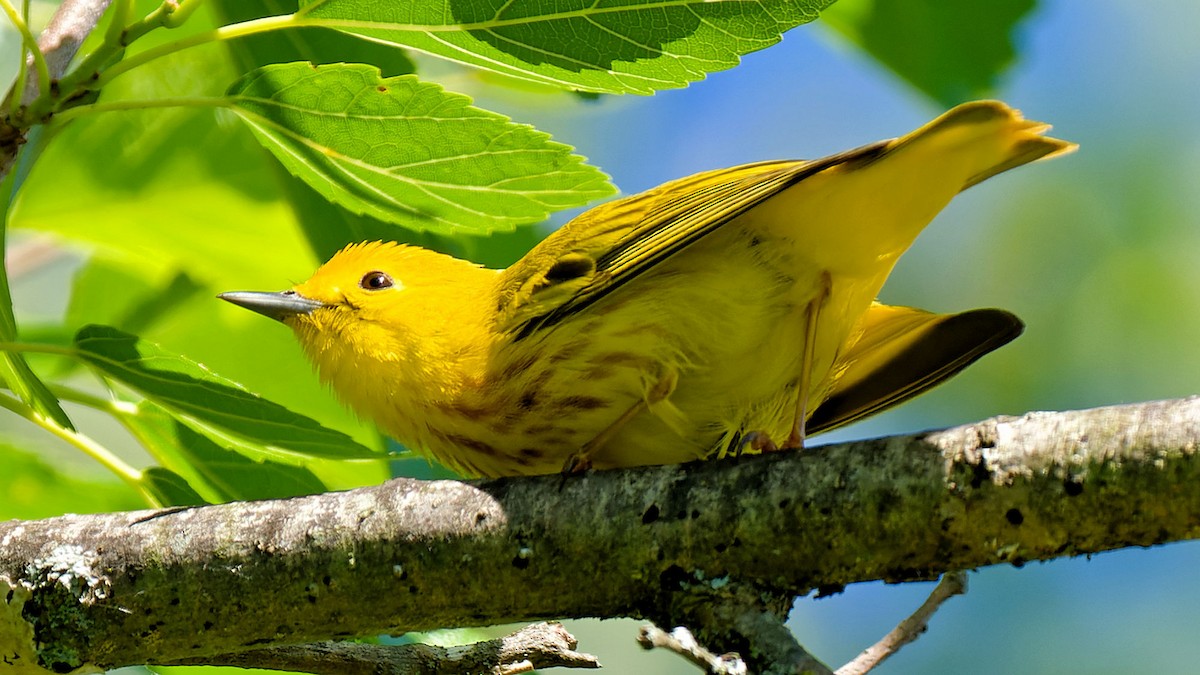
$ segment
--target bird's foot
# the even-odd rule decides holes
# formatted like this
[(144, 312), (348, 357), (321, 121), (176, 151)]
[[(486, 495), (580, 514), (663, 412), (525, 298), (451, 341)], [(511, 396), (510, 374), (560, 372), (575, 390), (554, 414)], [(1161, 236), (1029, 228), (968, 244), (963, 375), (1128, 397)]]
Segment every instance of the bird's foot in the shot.
[(740, 456), (748, 449), (754, 452), (776, 452), (779, 448), (765, 431), (757, 430), (746, 433), (741, 439), (737, 445), (735, 452), (735, 456)]

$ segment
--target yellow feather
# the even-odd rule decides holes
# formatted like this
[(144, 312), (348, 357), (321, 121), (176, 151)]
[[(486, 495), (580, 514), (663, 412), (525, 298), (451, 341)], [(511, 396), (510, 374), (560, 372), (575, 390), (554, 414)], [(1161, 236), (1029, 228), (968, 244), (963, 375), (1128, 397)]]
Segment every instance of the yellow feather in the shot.
[[(596, 467), (670, 463), (725, 454), (752, 431), (783, 442), (800, 409), (812, 414), (817, 430), (837, 426), (903, 401), (943, 380), (1020, 332), (1019, 320), (996, 310), (940, 315), (872, 303), (896, 261), (930, 220), (960, 191), (1009, 168), (1072, 150), (1074, 145), (1041, 135), (1047, 128), (997, 101), (963, 104), (906, 136), (813, 161), (775, 161), (705, 172), (593, 208), (554, 233), (506, 271), (489, 270), (420, 248), (377, 242), (348, 246), (285, 297), (286, 310), (257, 308), (250, 293), (227, 298), (281, 319), (293, 328), (322, 378), (353, 408), (402, 442), (466, 474), (499, 475), (554, 472), (582, 450)], [(808, 311), (817, 311), (813, 345), (806, 345)], [(916, 349), (926, 356), (921, 361), (897, 358)]]

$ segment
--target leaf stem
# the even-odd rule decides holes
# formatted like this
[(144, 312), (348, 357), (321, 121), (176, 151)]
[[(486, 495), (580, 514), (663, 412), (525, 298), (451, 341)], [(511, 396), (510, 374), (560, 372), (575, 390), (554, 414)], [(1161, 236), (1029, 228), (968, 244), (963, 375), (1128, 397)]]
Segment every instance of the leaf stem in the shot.
[[(25, 63), (27, 50), (32, 56), (37, 74), (40, 94), (45, 96), (49, 91), (51, 78), (48, 65), (43, 54), (37, 44), (37, 40), (30, 30), (24, 18), (12, 3), (8, 0), (0, 0), (0, 7), (20, 34), (22, 39), (22, 47), (19, 68), (18, 81), (12, 93), (12, 99), (18, 108), (23, 98), (22, 92), (25, 82), (24, 74), (26, 67)], [(14, 107), (14, 112), (18, 109)]]
[(133, 403), (95, 395), (80, 389), (60, 384), (49, 384), (48, 387), (53, 394), (61, 400), (79, 404), (112, 415), (120, 420), (125, 416), (137, 413), (137, 404)]
[(10, 411), (40, 427), (83, 452), (114, 473), (141, 493), (146, 493), (141, 485), (142, 473), (130, 466), (102, 445), (84, 434), (64, 428), (14, 397), (0, 392), (0, 407)]
[(135, 0), (116, 0), (115, 6), (111, 11), (113, 12), (109, 26), (105, 34), (104, 44), (119, 44), (123, 38), (127, 22), (132, 11)]
[(54, 118), (60, 123), (89, 115), (107, 112), (176, 107), (207, 108), (227, 107), (229, 102), (224, 99), (215, 97), (175, 97), (167, 98), (140, 100), (127, 100), (106, 102), (82, 105), (70, 108), (59, 113)]
[(13, 342), (0, 342), (0, 351), (28, 353), (38, 353), (72, 357), (78, 357), (78, 351), (74, 348), (48, 344)]
[(162, 25), (169, 29), (176, 28), (184, 24), (187, 20), (205, 0), (177, 0), (174, 2), (164, 2), (164, 6), (172, 5), (173, 9), (167, 13), (162, 20)]
[[(28, 76), (28, 69), (26, 65), (27, 53), (26, 41), (22, 39), (19, 50), (18, 69), (17, 78), (8, 94), (10, 105), (10, 119), (15, 119), (20, 115), (21, 107), (24, 102), (24, 93)], [(23, 0), (21, 10), (21, 16), (27, 24), (30, 16), (30, 0)]]
[(88, 89), (100, 89), (122, 74), (156, 59), (193, 47), (212, 42), (231, 39), (269, 31), (302, 26), (305, 22), (291, 14), (261, 18), (220, 27), (157, 46), (132, 55), (115, 64), (97, 75), (93, 81), (88, 85)]
[(125, 27), (121, 36), (121, 43), (123, 47), (128, 45), (152, 30), (162, 27), (172, 29), (182, 26), (203, 0), (164, 0), (159, 7), (139, 21)]

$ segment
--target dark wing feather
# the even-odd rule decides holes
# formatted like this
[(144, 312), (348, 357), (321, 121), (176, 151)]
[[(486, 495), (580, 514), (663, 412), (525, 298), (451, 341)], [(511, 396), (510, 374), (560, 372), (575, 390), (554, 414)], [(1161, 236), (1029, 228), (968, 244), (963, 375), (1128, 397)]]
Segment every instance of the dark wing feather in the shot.
[(806, 431), (811, 434), (827, 431), (872, 415), (910, 399), (950, 378), (982, 356), (1009, 342), (1022, 332), (1023, 324), (1015, 315), (999, 309), (978, 309), (955, 314), (936, 314), (917, 309), (874, 304), (863, 318), (863, 336), (838, 360), (845, 368), (830, 394), (816, 409), (807, 421)]

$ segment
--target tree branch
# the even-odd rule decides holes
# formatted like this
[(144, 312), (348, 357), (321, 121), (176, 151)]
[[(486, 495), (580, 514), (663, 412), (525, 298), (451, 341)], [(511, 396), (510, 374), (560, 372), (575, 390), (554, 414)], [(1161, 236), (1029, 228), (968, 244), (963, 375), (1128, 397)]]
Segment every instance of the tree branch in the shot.
[(1200, 530), (1200, 398), (1063, 413), (1034, 413), (931, 432), (716, 462), (604, 472), (569, 478), (555, 476), (470, 482), (395, 480), (380, 486), (285, 500), (0, 523), (0, 576), (29, 596), (19, 614), (31, 624), (40, 662), (61, 671), (87, 663), (101, 667), (168, 662), (283, 644), (425, 629), (583, 616), (648, 618), (663, 626), (688, 625), (708, 650), (740, 653), (755, 673), (769, 669), (779, 650), (764, 658), (745, 640), (755, 629), (696, 630), (697, 609), (727, 586), (758, 591), (761, 605), (751, 613), (773, 620), (786, 610), (785, 598), (860, 581), (930, 579), (948, 571), (1069, 556), (1198, 537)]

